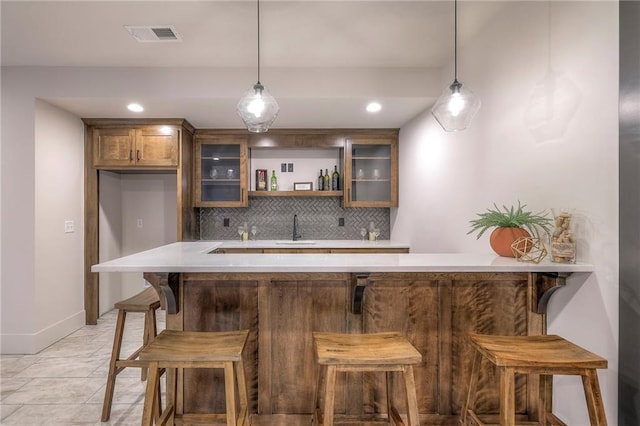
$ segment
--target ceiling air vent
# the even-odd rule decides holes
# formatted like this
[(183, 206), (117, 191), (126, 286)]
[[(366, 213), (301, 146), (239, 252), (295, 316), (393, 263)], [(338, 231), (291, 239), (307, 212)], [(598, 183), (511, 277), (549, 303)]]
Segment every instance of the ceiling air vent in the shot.
[(123, 26), (129, 33), (132, 36), (139, 42), (172, 42), (183, 41), (173, 26), (169, 25), (154, 25), (152, 26)]

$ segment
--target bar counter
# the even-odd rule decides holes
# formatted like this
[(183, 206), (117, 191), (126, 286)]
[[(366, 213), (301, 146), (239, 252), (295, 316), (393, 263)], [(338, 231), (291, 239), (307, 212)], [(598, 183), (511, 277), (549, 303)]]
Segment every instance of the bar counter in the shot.
[[(92, 272), (143, 272), (145, 277), (158, 291), (167, 314), (167, 329), (199, 331), (251, 330), (245, 360), (253, 425), (309, 425), (312, 411), (316, 372), (312, 349), (311, 331), (362, 333), (402, 331), (424, 357), (415, 370), (421, 425), (457, 423), (471, 366), (472, 354), (465, 337), (466, 333), (518, 335), (546, 334), (546, 305), (552, 294), (568, 282), (578, 284), (594, 270), (591, 264), (526, 263), (491, 255), (463, 254), (212, 254), (223, 242), (199, 241), (172, 244), (92, 266)], [(339, 377), (335, 412), (347, 415), (366, 415), (375, 420), (386, 413), (386, 391), (381, 377), (374, 374), (348, 373)], [(186, 370), (178, 379), (178, 412), (224, 412), (223, 378), (213, 371), (197, 372)], [(536, 395), (550, 392), (550, 383), (544, 393), (525, 377), (518, 377), (516, 383), (516, 405), (519, 418), (535, 419), (540, 413)], [(476, 413), (493, 415), (499, 412), (497, 377), (491, 366), (485, 366), (480, 379)], [(378, 241), (370, 244), (388, 245), (393, 243)]]

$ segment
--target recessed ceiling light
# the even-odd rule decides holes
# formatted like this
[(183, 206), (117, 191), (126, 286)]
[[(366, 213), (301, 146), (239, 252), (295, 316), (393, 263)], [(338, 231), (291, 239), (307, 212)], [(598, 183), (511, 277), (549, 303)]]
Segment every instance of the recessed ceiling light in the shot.
[(379, 112), (380, 111), (382, 107), (380, 103), (376, 102), (371, 102), (366, 106), (366, 110), (371, 113)]
[(135, 112), (140, 112), (144, 111), (144, 109), (140, 104), (134, 103), (132, 103), (127, 106), (127, 107), (130, 111)]

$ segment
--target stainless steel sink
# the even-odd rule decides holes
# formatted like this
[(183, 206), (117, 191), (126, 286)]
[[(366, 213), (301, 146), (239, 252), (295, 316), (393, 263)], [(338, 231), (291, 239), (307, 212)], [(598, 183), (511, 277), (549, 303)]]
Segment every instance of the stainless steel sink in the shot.
[(299, 240), (295, 241), (291, 240), (280, 240), (275, 242), (276, 245), (315, 245), (316, 243), (315, 241), (309, 240)]

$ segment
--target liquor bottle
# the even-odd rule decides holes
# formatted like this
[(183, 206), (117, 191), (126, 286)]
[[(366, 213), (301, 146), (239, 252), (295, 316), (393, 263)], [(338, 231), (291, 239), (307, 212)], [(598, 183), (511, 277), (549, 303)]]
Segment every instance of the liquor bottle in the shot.
[(273, 191), (277, 191), (278, 189), (277, 176), (276, 178), (275, 170), (272, 170), (272, 174), (270, 180), (270, 190)]
[(317, 182), (318, 182), (317, 189), (319, 191), (323, 190), (324, 184), (324, 179), (322, 169), (320, 169), (320, 171)]
[(331, 190), (331, 183), (330, 176), (328, 172), (328, 169), (325, 169), (324, 182), (323, 186), (323, 190), (327, 191)]
[(340, 175), (338, 171), (337, 172), (337, 167), (338, 166), (334, 165), (334, 170), (332, 175), (331, 186), (332, 191), (338, 191), (339, 189), (339, 179)]

